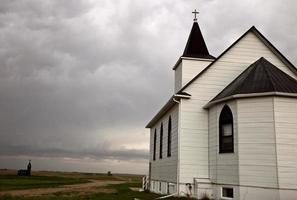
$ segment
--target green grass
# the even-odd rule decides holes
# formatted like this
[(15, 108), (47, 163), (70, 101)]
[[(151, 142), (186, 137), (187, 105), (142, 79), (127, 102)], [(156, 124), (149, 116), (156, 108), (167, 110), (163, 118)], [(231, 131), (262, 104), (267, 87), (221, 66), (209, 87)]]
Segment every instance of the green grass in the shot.
[(22, 189), (41, 188), (56, 187), (61, 185), (65, 185), (83, 183), (89, 182), (88, 180), (80, 178), (61, 177), (55, 176), (34, 176), (26, 177), (28, 176), (7, 175), (0, 175), (0, 191), (4, 191)]
[[(113, 174), (112, 176), (108, 176), (107, 173), (90, 173), (72, 172), (56, 172), (40, 171), (39, 174), (43, 174), (41, 175), (48, 174), (45, 176), (52, 176), (52, 175), (60, 177), (67, 177), (74, 178), (72, 177), (87, 179), (106, 180), (122, 180), (137, 181), (141, 181), (143, 175), (122, 174)], [(0, 176), (1, 178), (1, 174)]]
[[(144, 192), (138, 192), (130, 190), (129, 187), (139, 187), (141, 183), (138, 182), (134, 183), (127, 183), (115, 185), (110, 185), (104, 188), (116, 189), (115, 190), (117, 191), (113, 193), (95, 193), (80, 195), (70, 195), (66, 196), (62, 195), (49, 195), (45, 196), (29, 197), (10, 197), (8, 196), (0, 198), (0, 200), (134, 200), (134, 198), (137, 198), (141, 200), (151, 200), (161, 196), (160, 195)], [(179, 199), (181, 200), (181, 198), (166, 198), (169, 200), (175, 200)]]
[[(0, 198), (0, 200), (134, 200), (134, 198), (136, 198), (142, 200), (151, 200), (155, 199), (161, 196), (156, 194), (145, 192), (138, 192), (130, 190), (129, 187), (139, 187), (141, 183), (137, 182), (128, 183), (113, 185), (106, 186), (105, 188), (115, 189), (117, 191), (113, 193), (95, 193), (80, 195), (57, 195), (59, 194), (43, 196), (31, 197), (12, 197), (8, 196)], [(167, 198), (167, 200), (186, 200), (186, 198), (178, 198), (170, 197), (172, 198)]]
[[(117, 192), (112, 194), (104, 194), (102, 195), (98, 198), (94, 198), (95, 200), (99, 199), (102, 200), (134, 200), (134, 198), (137, 198), (141, 200), (152, 200), (162, 196), (157, 194), (146, 192), (139, 192), (133, 191), (128, 188), (132, 187), (136, 187), (140, 188), (141, 187), (141, 183), (139, 182), (134, 182), (130, 183), (127, 183), (115, 185), (110, 185), (106, 187), (116, 189)], [(166, 200), (184, 200), (188, 198), (183, 198), (169, 197), (171, 198), (166, 198)]]
[[(111, 189), (115, 191), (111, 193), (102, 193), (91, 191), (82, 193), (73, 191), (74, 192), (59, 192), (49, 195), (27, 197), (9, 196), (0, 196), (0, 200), (133, 200), (136, 198), (142, 200), (151, 200), (155, 199), (161, 196), (156, 194), (145, 192), (141, 192), (133, 191), (129, 188), (132, 187), (141, 188), (141, 176), (127, 175), (119, 175), (107, 176), (104, 174), (94, 174), (86, 173), (88, 174), (76, 173), (63, 173), (59, 174), (57, 173), (53, 176), (40, 176), (22, 177), (14, 175), (0, 175), (0, 191), (14, 190), (19, 189), (44, 188), (51, 187), (56, 187), (61, 185), (70, 184), (83, 183), (89, 181), (86, 179), (115, 180), (124, 180), (128, 182), (121, 184), (109, 185), (102, 188)], [(169, 200), (186, 199), (184, 198), (175, 198), (166, 198)]]

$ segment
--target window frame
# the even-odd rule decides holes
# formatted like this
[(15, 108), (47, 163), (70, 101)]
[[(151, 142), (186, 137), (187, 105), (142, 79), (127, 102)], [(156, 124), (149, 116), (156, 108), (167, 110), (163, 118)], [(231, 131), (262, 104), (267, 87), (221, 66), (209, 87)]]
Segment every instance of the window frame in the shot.
[[(234, 124), (233, 115), (232, 111), (228, 105), (225, 105), (221, 111), (219, 119), (219, 153), (234, 153)], [(223, 126), (225, 125), (231, 125), (231, 129), (232, 133), (230, 136), (224, 136)], [(231, 148), (227, 148), (226, 146), (223, 146), (223, 141), (224, 139), (228, 139), (231, 138)]]
[(153, 161), (157, 160), (156, 159), (156, 149), (157, 135), (157, 131), (155, 127), (154, 135), (153, 150)]
[(163, 155), (162, 157), (163, 151), (163, 123), (161, 123), (160, 132), (160, 142), (159, 155), (159, 159), (162, 159)]
[(171, 116), (169, 116), (168, 123), (168, 128), (167, 143), (167, 157), (171, 157), (171, 153), (172, 137), (172, 123)]
[[(234, 199), (234, 188), (232, 187), (221, 187), (221, 199), (227, 200), (231, 200)], [(224, 193), (224, 189), (232, 189), (232, 197), (228, 197), (223, 195)]]
[(160, 180), (159, 183), (159, 192), (162, 192), (162, 184)]

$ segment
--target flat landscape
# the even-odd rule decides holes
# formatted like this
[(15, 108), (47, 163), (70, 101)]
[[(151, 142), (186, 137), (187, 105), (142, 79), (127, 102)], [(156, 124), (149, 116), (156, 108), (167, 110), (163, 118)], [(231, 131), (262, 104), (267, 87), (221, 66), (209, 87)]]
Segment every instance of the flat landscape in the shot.
[[(33, 171), (32, 176), (17, 176), (17, 171), (13, 170), (0, 170), (0, 200), (81, 200), (95, 200), (99, 199), (106, 200), (126, 200), (130, 199), (149, 200), (157, 198), (161, 196), (146, 192), (139, 192), (139, 188), (141, 188), (141, 180), (142, 176), (136, 175), (114, 174), (110, 176), (106, 174), (94, 173), (78, 173), (74, 172), (70, 173), (66, 172), (53, 172), (41, 171), (35, 172)], [(177, 199), (175, 198), (166, 198), (169, 199)]]

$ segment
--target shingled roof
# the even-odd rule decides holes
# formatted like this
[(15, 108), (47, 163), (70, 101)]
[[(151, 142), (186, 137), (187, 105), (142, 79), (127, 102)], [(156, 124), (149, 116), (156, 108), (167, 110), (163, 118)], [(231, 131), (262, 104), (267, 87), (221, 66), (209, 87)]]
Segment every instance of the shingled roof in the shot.
[(198, 24), (197, 22), (194, 22), (188, 39), (186, 46), (183, 53), (182, 57), (205, 58), (203, 59), (213, 59), (215, 58), (211, 55), (209, 53), (203, 37)]
[(242, 94), (260, 93), (271, 92), (289, 93), (293, 93), (297, 94), (297, 80), (285, 73), (264, 58), (262, 57), (252, 64), (241, 74), (213, 99), (212, 98), (211, 102), (220, 100), (221, 99), (235, 95)]

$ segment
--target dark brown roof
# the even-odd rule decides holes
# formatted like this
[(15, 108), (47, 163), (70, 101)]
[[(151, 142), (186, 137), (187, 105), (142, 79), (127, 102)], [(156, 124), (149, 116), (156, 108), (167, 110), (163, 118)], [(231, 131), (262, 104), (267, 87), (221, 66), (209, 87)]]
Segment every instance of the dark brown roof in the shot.
[(214, 59), (214, 57), (209, 54), (208, 50), (201, 32), (199, 26), (197, 22), (194, 22), (184, 51), (182, 56), (185, 57), (201, 58), (210, 59)]
[(235, 45), (244, 37), (250, 32), (252, 32), (260, 39), (274, 52), (276, 56), (280, 58), (292, 71), (294, 73), (297, 75), (297, 70), (295, 66), (276, 48), (261, 32), (257, 30), (255, 26), (253, 26), (248, 30), (239, 38), (222, 53), (211, 63), (198, 74), (190, 81), (178, 91), (180, 92), (184, 90), (193, 82), (203, 74), (214, 64), (227, 52)]
[(231, 96), (239, 94), (264, 93), (267, 92), (297, 93), (297, 80), (296, 80), (281, 70), (265, 59), (265, 58), (261, 57), (261, 58), (252, 64), (232, 82), (220, 93), (213, 99), (212, 98), (211, 102)]

